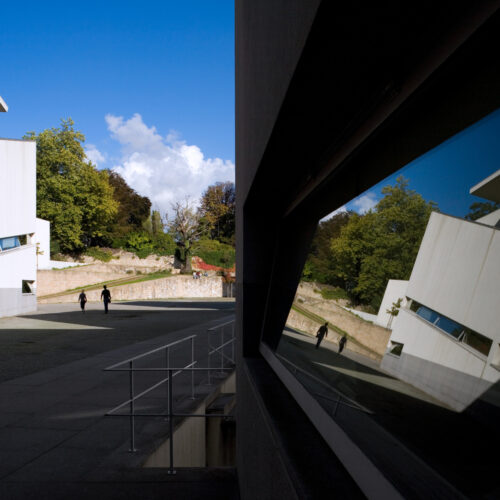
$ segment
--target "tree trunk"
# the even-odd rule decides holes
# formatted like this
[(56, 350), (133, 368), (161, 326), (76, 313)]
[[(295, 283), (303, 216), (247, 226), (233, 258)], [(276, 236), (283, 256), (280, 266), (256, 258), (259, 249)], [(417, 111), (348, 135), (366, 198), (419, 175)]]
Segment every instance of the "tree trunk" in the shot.
[(191, 260), (191, 256), (190, 252), (186, 251), (185, 254), (184, 272), (187, 273), (191, 273), (192, 271)]

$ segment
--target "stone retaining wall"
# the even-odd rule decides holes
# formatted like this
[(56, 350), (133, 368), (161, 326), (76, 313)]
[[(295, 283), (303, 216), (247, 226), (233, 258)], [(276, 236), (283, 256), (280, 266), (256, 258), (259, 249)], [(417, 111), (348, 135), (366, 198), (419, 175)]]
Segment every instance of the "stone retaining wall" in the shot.
[(81, 268), (77, 268), (60, 270), (38, 270), (37, 275), (37, 296), (42, 296), (56, 293), (71, 289), (121, 278), (127, 276), (126, 272), (113, 270), (108, 268), (106, 271), (97, 271), (91, 266), (86, 266)]
[(317, 301), (309, 303), (303, 303), (299, 305), (304, 308), (318, 315), (327, 321), (335, 325), (356, 339), (362, 344), (382, 356), (384, 355), (391, 333), (391, 331), (382, 327), (368, 322), (362, 319), (339, 306), (333, 301)]
[[(292, 309), (287, 319), (287, 325), (315, 336), (321, 324), (308, 318)], [(347, 341), (347, 347), (349, 350), (378, 361), (382, 359), (382, 354), (380, 355), (376, 354), (360, 345)], [(331, 342), (338, 344), (341, 335), (329, 327), (328, 336), (322, 341)]]
[[(113, 301), (124, 300), (145, 300), (149, 299), (192, 298), (223, 297), (223, 282), (221, 277), (204, 277), (195, 280), (190, 276), (181, 276), (180, 275), (125, 285), (113, 286), (109, 287)], [(67, 295), (45, 299), (39, 299), (39, 303), (66, 303), (77, 302), (79, 292), (75, 292)], [(88, 302), (96, 302), (100, 301), (101, 289), (86, 291)]]

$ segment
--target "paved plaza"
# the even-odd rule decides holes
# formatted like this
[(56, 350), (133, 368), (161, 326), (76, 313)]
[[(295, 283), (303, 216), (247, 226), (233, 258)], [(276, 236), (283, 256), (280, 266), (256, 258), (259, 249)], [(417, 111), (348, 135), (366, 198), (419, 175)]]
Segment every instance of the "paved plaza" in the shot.
[[(165, 469), (140, 469), (145, 450), (166, 436), (167, 426), (164, 419), (143, 419), (137, 423), (137, 454), (129, 453), (129, 418), (104, 417), (105, 412), (128, 398), (128, 373), (102, 372), (105, 367), (185, 337), (196, 335), (195, 357), (201, 367), (207, 364), (207, 329), (234, 318), (234, 301), (222, 300), (184, 301), (114, 302), (106, 316), (100, 304), (88, 304), (88, 310), (82, 314), (77, 304), (42, 305), (36, 314), (0, 319), (0, 498), (18, 499), (101, 498), (238, 498), (236, 474), (234, 469), (180, 469), (175, 476), (167, 476)], [(166, 402), (164, 393), (150, 395), (138, 404), (137, 411), (157, 411)], [(153, 374), (136, 374), (138, 392), (152, 380)], [(178, 405), (188, 405), (181, 384), (175, 398)], [(206, 383), (197, 379), (196, 395), (202, 397)], [(177, 354), (173, 351), (171, 362), (175, 364)]]

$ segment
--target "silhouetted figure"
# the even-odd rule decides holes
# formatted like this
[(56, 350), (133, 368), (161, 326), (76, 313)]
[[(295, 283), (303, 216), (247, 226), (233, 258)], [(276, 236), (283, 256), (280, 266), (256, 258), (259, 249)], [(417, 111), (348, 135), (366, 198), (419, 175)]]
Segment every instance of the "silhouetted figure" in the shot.
[(103, 289), (101, 293), (101, 299), (104, 303), (105, 312), (107, 315), (108, 311), (108, 305), (111, 301), (111, 295), (109, 290), (108, 290), (106, 285), (103, 285)]
[(343, 335), (340, 340), (339, 343), (339, 354), (341, 353), (344, 348), (347, 341), (347, 337), (344, 335)]
[(87, 301), (87, 298), (84, 290), (83, 289), (79, 296), (78, 301), (80, 302), (80, 306), (83, 314), (85, 311), (85, 305)]
[(324, 337), (327, 336), (328, 330), (328, 322), (325, 322), (325, 324), (321, 326), (318, 330), (316, 335), (318, 339), (317, 342), (317, 343), (315, 348), (318, 349)]

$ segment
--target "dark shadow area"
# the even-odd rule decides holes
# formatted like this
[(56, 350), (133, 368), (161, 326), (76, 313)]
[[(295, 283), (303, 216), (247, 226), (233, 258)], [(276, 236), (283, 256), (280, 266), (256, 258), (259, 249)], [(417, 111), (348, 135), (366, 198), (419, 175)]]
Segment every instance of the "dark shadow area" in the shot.
[[(301, 373), (295, 373), (296, 377), (352, 439), (400, 490), (406, 498), (420, 498), (422, 483), (413, 491), (412, 477), (426, 478), (429, 497), (450, 498), (450, 493), (444, 483), (440, 484), (432, 469), (468, 497), (477, 498), (494, 498), (498, 487), (497, 472), (500, 466), (500, 456), (486, 453), (487, 449), (500, 450), (500, 431), (495, 423), (499, 410), (493, 403), (498, 396), (499, 384), (494, 386), (464, 412), (460, 413), (433, 402), (431, 396), (417, 397), (420, 391), (388, 375), (369, 368), (351, 359), (325, 348), (315, 349), (313, 343), (283, 336), (277, 353), (333, 388), (330, 395), (324, 385)], [(338, 402), (337, 391), (371, 411), (372, 415)], [(403, 393), (406, 385), (408, 393)], [(486, 420), (490, 425), (483, 425)], [(401, 463), (405, 464), (402, 471)]]
[(134, 301), (120, 302), (119, 304), (133, 305), (153, 307), (178, 308), (183, 308), (187, 309), (194, 308), (207, 308), (221, 310), (235, 310), (235, 301), (204, 301), (200, 300), (194, 301), (188, 300), (184, 301), (168, 300), (169, 301), (158, 300), (154, 301)]
[[(324, 340), (319, 349), (315, 349), (315, 345), (316, 339), (307, 334), (298, 331), (287, 326), (284, 330), (304, 337), (308, 339), (314, 340), (314, 344), (310, 342), (301, 341), (297, 339), (293, 339), (289, 337), (282, 337), (282, 341), (285, 338), (288, 343), (297, 345), (301, 350), (308, 355), (303, 357), (314, 363), (330, 363), (333, 355), (336, 365), (340, 368), (354, 370), (371, 375), (375, 375), (389, 379), (398, 380), (388, 374), (379, 371), (357, 362), (342, 354), (338, 354), (336, 345)], [(280, 350), (281, 344), (277, 351), (280, 354), (282, 354)], [(373, 363), (375, 361), (369, 360)]]
[[(89, 309), (83, 314), (77, 308), (79, 304), (75, 304), (75, 310), (29, 315), (15, 318), (26, 322), (26, 326), (13, 329), (0, 329), (0, 382), (12, 379), (133, 344), (162, 336), (214, 320), (231, 318), (232, 309), (224, 308), (209, 310), (147, 310), (127, 309), (125, 304), (117, 306), (106, 315), (102, 309)], [(200, 328), (200, 333), (205, 333), (205, 328)], [(200, 308), (204, 305), (200, 302)]]

